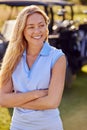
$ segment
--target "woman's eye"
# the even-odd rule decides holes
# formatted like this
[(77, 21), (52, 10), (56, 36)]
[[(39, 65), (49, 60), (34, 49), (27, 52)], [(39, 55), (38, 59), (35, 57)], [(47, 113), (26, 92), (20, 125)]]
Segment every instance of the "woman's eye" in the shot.
[(35, 27), (31, 26), (27, 26), (26, 29), (33, 29)]
[(40, 25), (38, 26), (40, 27), (44, 27), (44, 24)]
[(28, 29), (33, 29), (35, 27), (28, 27)]

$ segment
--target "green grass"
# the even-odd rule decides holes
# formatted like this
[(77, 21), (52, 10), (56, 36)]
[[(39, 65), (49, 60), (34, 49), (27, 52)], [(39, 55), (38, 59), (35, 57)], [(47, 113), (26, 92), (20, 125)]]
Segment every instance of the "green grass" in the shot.
[(79, 74), (76, 80), (76, 81), (73, 82), (72, 88), (68, 89), (65, 89), (63, 97), (60, 108), (62, 118), (64, 126), (64, 130), (87, 130), (87, 74)]
[[(60, 109), (61, 116), (63, 121), (64, 129), (65, 130), (87, 130), (87, 100), (86, 102), (87, 98), (87, 74), (79, 73), (81, 74), (78, 74), (76, 79), (73, 83), (72, 88), (65, 88), (61, 104), (59, 109)], [(9, 126), (11, 119), (11, 115), (10, 117), (11, 111), (10, 109), (10, 114), (8, 110), (9, 109), (4, 108), (0, 108), (0, 130), (9, 130)]]
[(11, 118), (9, 113), (8, 110), (9, 109), (4, 108), (0, 108), (0, 130), (9, 130), (9, 126)]

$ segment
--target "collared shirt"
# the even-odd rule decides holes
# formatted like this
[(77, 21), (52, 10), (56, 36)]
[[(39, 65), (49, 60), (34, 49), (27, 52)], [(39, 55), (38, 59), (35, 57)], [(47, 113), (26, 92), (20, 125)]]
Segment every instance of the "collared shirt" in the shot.
[[(23, 55), (12, 76), (13, 83), (15, 92), (28, 92), (34, 90), (38, 90), (45, 89), (49, 88), (49, 85), (51, 77), (51, 72), (53, 67), (56, 62), (64, 53), (59, 49), (57, 49), (51, 46), (46, 42), (45, 42), (37, 58), (34, 63), (30, 69), (29, 68), (26, 62), (26, 51), (24, 51)], [(37, 110), (39, 111), (34, 110), (18, 108), (15, 108), (12, 120), (12, 126), (14, 126), (21, 127), (22, 123), (26, 126), (23, 130), (30, 130), (28, 129), (26, 128), (31, 128), (31, 121), (32, 123), (32, 129), (29, 129), (32, 130), (43, 130), (41, 129), (37, 129), (40, 127), (36, 126), (38, 125), (41, 126), (47, 125), (48, 128), (48, 123), (53, 123), (54, 128), (52, 130), (54, 129), (57, 130), (54, 122), (57, 121), (57, 120), (59, 116), (59, 110), (57, 109), (53, 109), (41, 111)], [(51, 130), (52, 124), (50, 124), (48, 129), (47, 130)], [(36, 121), (37, 123), (35, 124), (37, 124), (35, 127), (34, 125)], [(46, 130), (47, 129), (43, 129), (44, 130)], [(24, 123), (25, 122), (27, 123)]]

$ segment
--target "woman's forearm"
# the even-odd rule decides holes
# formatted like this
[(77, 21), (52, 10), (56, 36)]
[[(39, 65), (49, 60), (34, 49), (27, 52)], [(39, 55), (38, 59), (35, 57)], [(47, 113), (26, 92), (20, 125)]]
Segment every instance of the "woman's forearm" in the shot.
[(0, 106), (4, 107), (8, 107), (8, 108), (12, 107), (16, 107), (22, 105), (20, 104), (24, 104), (31, 101), (36, 99), (40, 97), (42, 97), (46, 95), (47, 95), (47, 90), (37, 90), (33, 91), (24, 93), (13, 93), (15, 92), (11, 93), (1, 93), (0, 91)]
[(56, 105), (54, 101), (52, 100), (52, 96), (51, 98), (48, 96), (43, 96), (45, 97), (41, 97), (37, 99), (30, 102), (28, 102), (24, 104), (20, 105), (20, 107), (26, 109), (39, 110), (44, 110), (57, 108), (58, 106), (57, 105), (59, 104)]

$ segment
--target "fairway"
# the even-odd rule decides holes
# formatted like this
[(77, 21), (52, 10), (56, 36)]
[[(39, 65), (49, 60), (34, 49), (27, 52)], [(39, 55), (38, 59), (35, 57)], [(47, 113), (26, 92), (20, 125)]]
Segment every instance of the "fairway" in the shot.
[(68, 89), (65, 89), (62, 101), (60, 108), (61, 114), (63, 121), (64, 126), (64, 130), (87, 130), (87, 74), (81, 74), (83, 73), (79, 74), (77, 78), (73, 83), (73, 84), (72, 88)]

